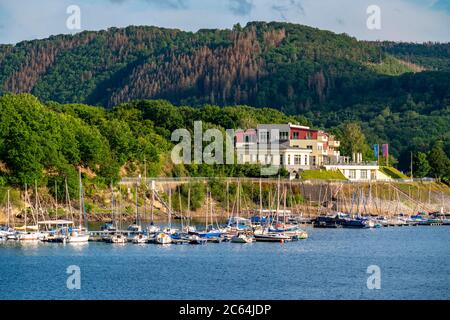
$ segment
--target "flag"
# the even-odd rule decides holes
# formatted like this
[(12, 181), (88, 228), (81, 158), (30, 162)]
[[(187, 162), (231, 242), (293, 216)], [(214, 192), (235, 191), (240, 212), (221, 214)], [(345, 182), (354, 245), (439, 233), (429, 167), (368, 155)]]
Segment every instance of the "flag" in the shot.
[(379, 146), (378, 144), (374, 144), (374, 155), (376, 159), (378, 159), (379, 153)]
[(389, 145), (387, 144), (383, 144), (382, 147), (382, 151), (383, 157), (387, 159), (389, 156)]

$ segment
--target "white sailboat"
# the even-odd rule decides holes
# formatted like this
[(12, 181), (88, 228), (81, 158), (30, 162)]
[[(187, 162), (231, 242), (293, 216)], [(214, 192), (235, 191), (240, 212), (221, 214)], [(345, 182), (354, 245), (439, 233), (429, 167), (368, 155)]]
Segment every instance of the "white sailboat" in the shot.
[(5, 225), (3, 229), (0, 229), (0, 240), (8, 240), (9, 237), (15, 236), (15, 232), (13, 228), (11, 228), (11, 212), (12, 210), (10, 200), (10, 191), (8, 188), (7, 193), (7, 222), (6, 227)]
[(232, 236), (231, 242), (234, 243), (253, 243), (255, 240), (253, 236), (251, 235), (243, 234), (239, 234), (233, 237)]
[(172, 243), (172, 239), (169, 234), (162, 232), (160, 233), (158, 233), (155, 238), (156, 243), (161, 244), (168, 244)]
[(108, 242), (114, 243), (117, 244), (122, 244), (127, 243), (128, 240), (127, 239), (123, 234), (118, 233), (114, 235), (113, 235), (110, 237)]
[(137, 235), (133, 238), (132, 242), (136, 244), (140, 244), (147, 243), (149, 239), (147, 235), (143, 234), (139, 234)]
[(86, 225), (85, 229), (82, 225), (83, 219), (83, 215), (85, 214), (84, 193), (81, 177), (81, 167), (79, 170), (79, 179), (80, 199), (79, 222), (79, 227), (77, 228), (73, 228), (69, 234), (68, 235), (66, 242), (69, 243), (79, 243), (88, 242), (89, 240), (89, 234)]
[[(24, 226), (15, 228), (18, 231), (15, 236), (15, 239), (19, 241), (37, 241), (43, 237), (43, 236), (39, 231), (37, 224), (37, 220), (35, 225), (29, 226), (28, 223), (28, 208), (31, 208), (31, 212), (34, 220), (36, 219), (33, 214), (33, 210), (32, 206), (30, 205), (26, 208), (25, 209)], [(25, 186), (25, 201), (28, 205), (30, 203), (28, 193), (28, 189), (26, 185)], [(36, 203), (37, 203), (37, 186), (36, 188)], [(37, 204), (35, 208), (34, 208), (37, 212)]]
[(172, 228), (171, 223), (172, 208), (171, 201), (171, 190), (169, 187), (169, 205), (167, 206), (168, 216), (168, 223), (167, 227), (162, 230), (162, 232), (156, 234), (155, 238), (155, 242), (158, 244), (168, 244), (172, 243), (172, 239), (171, 235), (176, 233), (178, 231), (174, 228)]

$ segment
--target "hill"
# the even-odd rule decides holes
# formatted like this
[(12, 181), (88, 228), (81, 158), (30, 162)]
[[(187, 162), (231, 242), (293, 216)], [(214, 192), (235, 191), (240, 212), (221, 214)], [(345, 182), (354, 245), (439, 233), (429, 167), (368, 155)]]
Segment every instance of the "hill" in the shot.
[(92, 105), (111, 107), (136, 99), (165, 99), (176, 105), (244, 105), (276, 108), (288, 114), (305, 115), (314, 125), (329, 128), (349, 120), (360, 121), (369, 141), (391, 143), (391, 151), (400, 161), (400, 167), (406, 168), (408, 163), (405, 159), (411, 150), (427, 151), (436, 140), (448, 141), (450, 133), (450, 44), (427, 43), (423, 44), (360, 41), (347, 35), (289, 23), (252, 22), (243, 27), (237, 25), (231, 30), (200, 30), (196, 33), (154, 27), (134, 26), (120, 29), (116, 28), (95, 32), (88, 31), (73, 35), (60, 35), (41, 40), (27, 41), (12, 45), (0, 45), (0, 93), (31, 93), (43, 101), (55, 101), (61, 103), (84, 103)]

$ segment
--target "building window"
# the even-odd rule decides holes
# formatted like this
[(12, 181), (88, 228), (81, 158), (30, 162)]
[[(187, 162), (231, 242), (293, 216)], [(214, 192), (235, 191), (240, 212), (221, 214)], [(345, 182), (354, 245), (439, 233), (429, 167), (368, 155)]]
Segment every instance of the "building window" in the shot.
[(280, 165), (282, 166), (284, 163), (284, 155), (280, 155)]
[(294, 158), (294, 164), (297, 165), (301, 165), (301, 156), (299, 155), (295, 155)]
[(349, 170), (349, 179), (356, 179), (356, 170), (352, 169), (353, 170)]
[(304, 158), (304, 165), (308, 165), (308, 155), (305, 155)]
[(311, 140), (312, 138), (312, 133), (311, 132), (307, 132), (306, 137), (307, 140)]
[(299, 138), (299, 132), (293, 132), (293, 138), (294, 140), (298, 140)]
[(288, 140), (289, 134), (288, 132), (284, 131), (282, 132), (280, 132), (280, 140)]
[(290, 155), (288, 155), (287, 158), (287, 165), (290, 165), (291, 164), (290, 159)]
[(363, 179), (367, 179), (367, 170), (361, 170), (360, 174), (360, 178)]
[(313, 148), (313, 146), (311, 145), (307, 145), (307, 149), (308, 149), (312, 150)]

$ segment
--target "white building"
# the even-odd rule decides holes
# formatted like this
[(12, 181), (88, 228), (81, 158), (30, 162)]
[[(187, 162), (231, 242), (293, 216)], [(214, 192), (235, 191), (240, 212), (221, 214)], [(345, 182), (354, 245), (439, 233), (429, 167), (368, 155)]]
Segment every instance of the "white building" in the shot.
[(379, 166), (376, 164), (359, 163), (355, 164), (354, 163), (350, 164), (325, 165), (326, 170), (330, 170), (332, 171), (339, 170), (348, 180), (353, 181), (364, 181), (387, 180), (391, 180), (391, 178), (383, 173), (379, 170)]
[(244, 143), (236, 146), (236, 150), (238, 163), (245, 164), (247, 163), (252, 164), (270, 165), (281, 166), (292, 172), (299, 172), (299, 170), (310, 169), (310, 157), (312, 150), (298, 147), (290, 147), (289, 143), (275, 144)]

